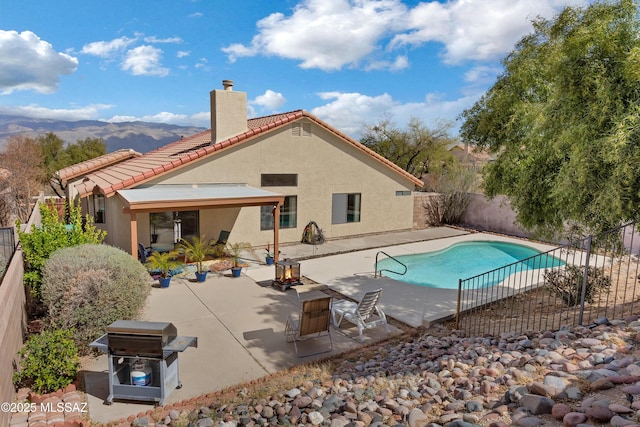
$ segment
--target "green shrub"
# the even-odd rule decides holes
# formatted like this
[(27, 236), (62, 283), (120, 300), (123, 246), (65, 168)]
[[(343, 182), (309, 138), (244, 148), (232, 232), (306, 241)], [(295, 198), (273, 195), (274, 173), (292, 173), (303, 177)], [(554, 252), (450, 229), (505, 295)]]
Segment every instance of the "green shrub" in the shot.
[(82, 355), (88, 352), (87, 344), (101, 335), (109, 324), (117, 320), (135, 318), (144, 306), (151, 287), (150, 277), (143, 265), (129, 254), (117, 248), (106, 245), (81, 245), (57, 250), (46, 263), (43, 272), (42, 299), (48, 310), (48, 327), (53, 328), (74, 329), (74, 339)]
[(42, 268), (49, 257), (58, 249), (88, 243), (102, 243), (106, 235), (105, 231), (98, 230), (93, 224), (93, 219), (89, 216), (82, 216), (80, 208), (74, 205), (66, 206), (69, 213), (68, 225), (59, 220), (56, 208), (45, 204), (40, 204), (41, 222), (40, 228), (33, 225), (29, 231), (21, 231), (21, 225), (19, 221), (16, 222), (16, 227), (26, 263), (27, 271), (24, 277), (25, 285), (29, 287), (32, 295), (39, 301), (41, 294)]
[(72, 338), (72, 330), (52, 330), (31, 336), (24, 347), (19, 351), (20, 361), (20, 370), (14, 374), (14, 383), (20, 387), (29, 387), (34, 391), (41, 394), (52, 392), (65, 387), (71, 383), (75, 378), (80, 365), (77, 348)]
[[(562, 298), (568, 306), (574, 306), (580, 304), (583, 284), (584, 267), (579, 266), (569, 265), (564, 268), (556, 270), (547, 270), (544, 274), (545, 284), (549, 290)], [(593, 302), (595, 296), (601, 291), (608, 290), (611, 284), (610, 278), (605, 275), (603, 268), (588, 267), (585, 295), (585, 301), (589, 303)]]

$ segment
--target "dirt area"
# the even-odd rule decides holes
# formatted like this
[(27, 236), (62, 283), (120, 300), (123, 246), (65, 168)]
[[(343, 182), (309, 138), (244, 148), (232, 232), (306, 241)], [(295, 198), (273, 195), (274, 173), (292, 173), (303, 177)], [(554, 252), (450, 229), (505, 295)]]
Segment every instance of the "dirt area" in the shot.
[[(556, 330), (563, 326), (593, 323), (597, 318), (621, 319), (637, 313), (640, 309), (640, 285), (638, 277), (640, 270), (640, 264), (637, 259), (630, 257), (605, 268), (605, 275), (610, 278), (610, 286), (594, 296), (592, 302), (586, 302), (581, 314), (579, 305), (569, 307), (560, 296), (550, 291), (544, 286), (506, 298), (494, 303), (481, 307), (461, 316), (458, 327), (471, 335), (498, 335), (504, 332), (524, 333), (528, 331)], [(455, 322), (448, 322), (447, 327), (455, 328)]]

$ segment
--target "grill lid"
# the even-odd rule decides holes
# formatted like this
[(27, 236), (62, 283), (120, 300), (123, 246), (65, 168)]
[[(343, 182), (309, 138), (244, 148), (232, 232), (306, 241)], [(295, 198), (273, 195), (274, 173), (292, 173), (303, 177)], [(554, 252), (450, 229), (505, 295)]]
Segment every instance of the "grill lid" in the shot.
[(108, 334), (142, 335), (151, 336), (159, 336), (163, 338), (162, 340), (163, 344), (167, 342), (173, 337), (177, 336), (177, 329), (172, 323), (166, 322), (152, 322), (128, 320), (117, 320), (108, 326), (106, 330)]

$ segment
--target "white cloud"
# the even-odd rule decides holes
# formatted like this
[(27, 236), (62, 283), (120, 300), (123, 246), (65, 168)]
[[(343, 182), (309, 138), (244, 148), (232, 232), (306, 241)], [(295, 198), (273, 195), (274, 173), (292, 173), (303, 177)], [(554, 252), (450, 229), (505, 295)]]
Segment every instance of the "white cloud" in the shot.
[(355, 93), (326, 92), (317, 94), (324, 100), (332, 100), (328, 104), (312, 109), (311, 113), (317, 116), (341, 131), (357, 139), (364, 128), (365, 124), (375, 122), (385, 114), (392, 110), (397, 104), (388, 93), (376, 96), (371, 96)]
[(97, 120), (101, 111), (112, 108), (112, 106), (107, 104), (93, 104), (82, 107), (67, 109), (60, 108), (58, 109), (52, 109), (35, 105), (7, 107), (0, 106), (0, 113), (5, 114), (17, 115), (34, 118), (44, 118), (49, 119), (70, 121), (85, 120)]
[(266, 92), (262, 95), (257, 96), (253, 101), (250, 101), (250, 104), (260, 106), (272, 111), (276, 110), (286, 103), (286, 98), (280, 93), (275, 92), (271, 90), (266, 90)]
[(98, 41), (89, 43), (83, 46), (80, 53), (94, 55), (103, 58), (109, 58), (124, 51), (126, 48), (137, 40), (136, 38), (128, 38), (123, 36), (119, 38), (108, 41)]
[(325, 70), (337, 70), (345, 66), (355, 66), (365, 57), (374, 53), (379, 47), (380, 39), (387, 36), (397, 21), (406, 11), (406, 7), (398, 0), (304, 0), (296, 6), (291, 17), (280, 13), (274, 13), (257, 22), (259, 33), (253, 38), (250, 45), (234, 44), (222, 49), (228, 55), (230, 60), (234, 61), (239, 57), (261, 54), (268, 56), (272, 55), (301, 61), (300, 68), (317, 68)]
[(127, 51), (125, 58), (121, 65), (123, 70), (131, 72), (131, 74), (136, 75), (156, 76), (163, 77), (169, 74), (169, 70), (161, 66), (162, 50), (148, 45), (142, 45)]
[(149, 36), (144, 38), (144, 41), (148, 43), (162, 43), (179, 44), (183, 42), (183, 40), (179, 37), (171, 37), (162, 39), (158, 38), (155, 36)]
[(190, 56), (191, 52), (189, 51), (178, 51), (176, 55), (179, 58), (187, 57)]
[[(426, 126), (435, 127), (439, 122), (446, 121), (452, 122), (455, 126), (456, 116), (465, 108), (471, 105), (477, 99), (478, 93), (452, 100), (446, 100), (437, 94), (426, 94), (423, 102), (407, 103), (403, 104), (393, 99), (391, 95), (385, 93), (377, 96), (371, 96), (355, 93), (326, 92), (318, 94), (322, 99), (332, 101), (324, 105), (313, 109), (310, 112), (355, 139), (360, 139), (366, 125), (374, 124), (388, 115), (400, 128), (405, 127), (411, 118), (419, 118)], [(451, 134), (455, 134), (454, 128)]]
[(188, 16), (188, 17), (193, 18), (198, 18), (204, 16), (203, 13), (199, 12), (194, 12), (196, 13), (193, 13), (189, 15)]
[(162, 112), (152, 115), (139, 116), (117, 115), (113, 116), (110, 118), (104, 120), (111, 123), (130, 122), (141, 121), (146, 122), (172, 124), (183, 126), (195, 126), (208, 128), (210, 125), (210, 113), (208, 112), (198, 113), (191, 115), (171, 113), (172, 112)]
[(531, 20), (539, 16), (550, 18), (567, 4), (584, 4), (584, 1), (576, 0), (561, 1), (551, 0), (541, 0), (534, 2), (527, 0), (457, 0), (444, 3), (434, 1), (421, 3), (411, 10), (407, 17), (407, 30), (395, 36), (391, 43), (392, 47), (403, 45), (418, 45), (429, 42), (441, 42), (444, 46), (443, 54), (445, 62), (453, 64), (460, 63), (466, 60), (494, 60), (504, 55), (513, 49), (515, 43), (524, 35), (532, 31)]
[(52, 93), (57, 89), (61, 75), (69, 75), (76, 71), (78, 64), (77, 58), (64, 53), (56, 52), (51, 44), (41, 39), (35, 34), (29, 31), (21, 32), (0, 30), (0, 89), (3, 95), (11, 94), (15, 90), (32, 90), (42, 93)]
[(222, 49), (232, 63), (241, 57), (261, 55), (273, 56), (300, 61), (300, 68), (316, 68), (328, 71), (349, 67), (361, 67), (365, 69), (402, 69), (408, 67), (409, 59), (403, 55), (397, 56), (394, 51), (408, 46), (415, 47), (432, 41), (441, 44), (445, 62), (455, 64), (468, 60), (484, 61), (497, 59), (512, 50), (515, 42), (532, 30), (530, 21), (537, 16), (550, 18), (567, 5), (584, 5), (588, 0), (476, 0), (424, 1), (409, 9), (401, 0), (302, 0), (289, 15), (274, 13), (257, 22), (257, 33), (249, 44), (234, 43)]

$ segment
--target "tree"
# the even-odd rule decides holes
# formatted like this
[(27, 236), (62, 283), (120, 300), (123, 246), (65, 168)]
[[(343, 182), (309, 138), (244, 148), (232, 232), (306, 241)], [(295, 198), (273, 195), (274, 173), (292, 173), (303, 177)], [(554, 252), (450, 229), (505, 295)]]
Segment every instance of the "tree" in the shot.
[(386, 117), (376, 124), (367, 126), (361, 139), (361, 143), (394, 163), (411, 174), (420, 178), (426, 173), (438, 168), (447, 163), (455, 163), (455, 159), (447, 149), (455, 141), (448, 134), (452, 123), (440, 122), (435, 129), (430, 129), (417, 118), (411, 118), (406, 130), (399, 129)]
[(485, 168), (485, 193), (491, 197), (500, 194), (508, 196), (521, 224), (539, 235), (550, 237), (562, 234), (569, 224), (585, 232), (598, 232), (627, 220), (640, 219), (640, 57), (638, 7), (636, 0), (621, 0), (615, 3), (595, 3), (585, 8), (566, 7), (553, 21), (539, 18), (533, 21), (534, 32), (520, 40), (515, 49), (503, 60), (504, 72), (481, 99), (462, 113), (461, 136), (498, 154), (496, 160)]
[(22, 136), (10, 137), (4, 149), (0, 154), (0, 168), (6, 170), (2, 194), (3, 204), (12, 209), (15, 216), (23, 222), (27, 221), (31, 208), (32, 199), (43, 189), (44, 175), (39, 160), (43, 158), (41, 147), (34, 139)]
[(60, 197), (64, 197), (59, 191), (65, 189), (60, 179), (56, 178), (55, 172), (68, 166), (72, 165), (97, 157), (106, 153), (106, 145), (101, 138), (90, 138), (88, 137), (83, 140), (78, 139), (76, 143), (65, 145), (63, 140), (53, 133), (50, 132), (45, 135), (38, 136), (37, 141), (42, 149), (44, 174), (53, 191)]
[(31, 229), (22, 231), (21, 222), (16, 220), (16, 228), (28, 268), (24, 275), (24, 284), (30, 288), (31, 294), (38, 300), (41, 296), (42, 272), (45, 263), (54, 252), (61, 248), (70, 247), (88, 243), (93, 244), (99, 244), (103, 242), (106, 232), (95, 227), (92, 217), (82, 215), (80, 206), (67, 203), (64, 210), (70, 214), (66, 223), (59, 219), (56, 207), (42, 203), (39, 207), (41, 216), (41, 225), (37, 228), (33, 223)]

